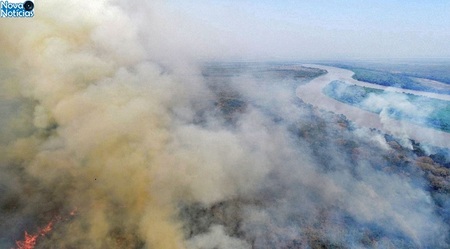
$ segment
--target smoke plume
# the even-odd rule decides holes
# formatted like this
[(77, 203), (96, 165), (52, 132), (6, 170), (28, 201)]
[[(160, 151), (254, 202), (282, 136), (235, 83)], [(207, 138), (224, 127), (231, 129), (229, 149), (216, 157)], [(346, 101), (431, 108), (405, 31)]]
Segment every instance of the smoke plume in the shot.
[(2, 77), (0, 95), (0, 248), (13, 248), (25, 231), (33, 231), (60, 216), (50, 232), (37, 242), (37, 248), (313, 248), (326, 244), (349, 248), (367, 247), (444, 248), (449, 242), (445, 208), (449, 206), (448, 192), (441, 192), (439, 204), (426, 189), (427, 181), (411, 161), (395, 169), (389, 166), (400, 152), (393, 150), (379, 133), (362, 128), (352, 128), (344, 118), (312, 108), (296, 98), (293, 82), (281, 80), (279, 85), (269, 84), (275, 76), (255, 77), (251, 72), (229, 80), (226, 92), (243, 100), (238, 109), (228, 115), (220, 107), (225, 98), (202, 75), (202, 68), (195, 62), (215, 53), (210, 46), (205, 53), (200, 50), (204, 40), (189, 39), (184, 43), (184, 32), (176, 33), (177, 21), (171, 22), (162, 2), (145, 3), (140, 10), (128, 6), (135, 2), (70, 0), (62, 3), (55, 1), (36, 2), (35, 18), (25, 20), (5, 19), (0, 27), (0, 68)]

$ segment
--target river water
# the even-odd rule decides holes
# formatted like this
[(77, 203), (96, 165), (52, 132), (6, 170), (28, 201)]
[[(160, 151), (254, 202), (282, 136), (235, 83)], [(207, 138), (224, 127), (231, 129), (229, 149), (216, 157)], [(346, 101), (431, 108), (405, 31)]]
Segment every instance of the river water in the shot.
[(406, 121), (397, 120), (390, 118), (385, 115), (377, 114), (366, 111), (354, 106), (342, 103), (325, 95), (321, 90), (332, 81), (339, 80), (352, 84), (394, 92), (407, 93), (450, 101), (450, 95), (446, 95), (382, 86), (356, 80), (352, 78), (354, 73), (349, 70), (328, 66), (307, 64), (303, 66), (324, 69), (329, 73), (316, 78), (304, 85), (300, 85), (296, 90), (297, 96), (307, 103), (311, 104), (325, 110), (344, 115), (358, 125), (370, 128), (375, 128), (402, 138), (410, 138), (425, 144), (443, 147), (450, 147), (450, 133), (445, 132), (430, 128), (413, 124)]

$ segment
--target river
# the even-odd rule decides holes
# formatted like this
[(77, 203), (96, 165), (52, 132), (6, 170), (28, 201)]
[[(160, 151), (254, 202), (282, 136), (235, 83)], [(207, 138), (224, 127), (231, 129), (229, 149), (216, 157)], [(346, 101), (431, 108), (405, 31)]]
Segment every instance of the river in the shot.
[(296, 92), (297, 96), (307, 103), (311, 104), (325, 110), (331, 111), (338, 114), (342, 114), (358, 125), (370, 128), (375, 128), (402, 138), (410, 138), (425, 144), (443, 147), (450, 147), (450, 133), (445, 132), (430, 128), (413, 124), (406, 121), (396, 120), (383, 115), (375, 114), (347, 104), (338, 101), (325, 95), (321, 90), (332, 81), (339, 80), (352, 84), (367, 87), (402, 93), (407, 93), (450, 101), (450, 95), (432, 93), (382, 86), (356, 80), (352, 78), (354, 72), (344, 69), (328, 66), (307, 64), (302, 66), (317, 68), (326, 70), (328, 73), (312, 80), (308, 83), (297, 87)]

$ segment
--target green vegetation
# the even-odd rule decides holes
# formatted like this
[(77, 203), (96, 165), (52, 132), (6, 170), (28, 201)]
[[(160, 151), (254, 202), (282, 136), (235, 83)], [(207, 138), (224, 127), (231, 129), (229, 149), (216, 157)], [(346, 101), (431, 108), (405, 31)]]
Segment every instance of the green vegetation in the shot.
[(388, 93), (382, 90), (353, 85), (340, 81), (333, 81), (322, 90), (326, 95), (344, 103), (358, 107), (364, 110), (379, 114), (384, 110), (389, 117), (399, 120), (405, 120), (412, 123), (437, 129), (450, 133), (450, 102), (411, 94), (397, 93)]
[(361, 87), (356, 85), (351, 85), (341, 81), (333, 81), (327, 85), (323, 90), (326, 95), (331, 97), (341, 102), (356, 106), (363, 108), (363, 104), (364, 100), (368, 98), (370, 94), (374, 93), (375, 94), (381, 94), (385, 91), (377, 89), (365, 87)]
[(351, 70), (356, 74), (352, 77), (357, 80), (364, 81), (381, 85), (386, 86), (390, 86), (408, 89), (425, 90), (422, 86), (415, 81), (410, 78), (405, 76), (382, 71), (377, 71), (357, 68)]
[(325, 63), (328, 65), (334, 66), (350, 70), (355, 73), (353, 77), (354, 79), (371, 83), (387, 86), (397, 87), (405, 89), (432, 92), (444, 94), (450, 94), (450, 90), (439, 88), (425, 84), (414, 78), (420, 78), (438, 81), (442, 83), (450, 84), (450, 64), (413, 64), (403, 63), (399, 64), (367, 63), (359, 63), (357, 64), (349, 62), (350, 63)]

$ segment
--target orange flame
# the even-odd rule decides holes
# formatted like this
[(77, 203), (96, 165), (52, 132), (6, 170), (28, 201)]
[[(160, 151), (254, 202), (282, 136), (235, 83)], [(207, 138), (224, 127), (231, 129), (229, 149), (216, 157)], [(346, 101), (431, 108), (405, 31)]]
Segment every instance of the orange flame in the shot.
[[(62, 219), (61, 216), (56, 216), (44, 227), (38, 229), (38, 232), (34, 234), (30, 234), (29, 235), (27, 231), (24, 232), (24, 240), (20, 241), (16, 241), (16, 249), (34, 249), (36, 244), (39, 237), (42, 237), (46, 235), (52, 231), (54, 224)], [(74, 210), (70, 212), (70, 216), (74, 216), (77, 212), (77, 209), (74, 209)]]
[(25, 230), (25, 237), (23, 241), (16, 241), (16, 243), (17, 249), (32, 249), (35, 247), (37, 239), (39, 235), (40, 234), (29, 235)]
[(39, 229), (39, 231), (35, 234), (27, 234), (29, 233), (25, 231), (24, 235), (25, 237), (23, 241), (16, 241), (16, 243), (17, 249), (33, 249), (35, 246), (38, 238), (44, 236), (49, 233), (52, 229), (54, 224), (54, 221), (50, 221), (45, 227)]

